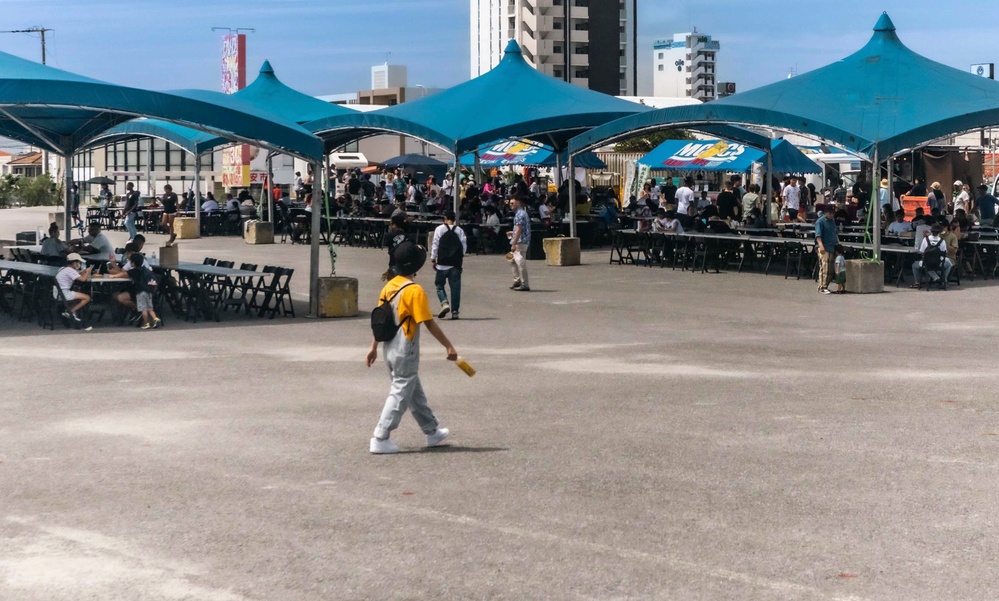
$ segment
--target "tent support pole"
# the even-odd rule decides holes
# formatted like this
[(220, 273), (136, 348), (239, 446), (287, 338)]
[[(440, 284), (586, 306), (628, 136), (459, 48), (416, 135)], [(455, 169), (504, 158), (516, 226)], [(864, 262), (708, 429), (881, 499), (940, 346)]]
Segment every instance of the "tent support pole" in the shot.
[[(72, 190), (73, 178), (73, 154), (70, 152), (64, 156), (64, 193), (65, 201), (63, 229), (65, 240), (69, 240), (72, 229), (72, 218), (71, 213), (73, 201), (73, 194)], [(40, 239), (35, 242), (40, 245)]]
[(195, 203), (194, 210), (197, 221), (197, 229), (200, 237), (201, 225), (201, 208), (202, 204), (201, 187), (201, 183), (200, 179), (201, 175), (201, 154), (196, 150), (194, 160), (194, 175)]
[(156, 196), (152, 181), (153, 147), (153, 138), (146, 138), (146, 160), (147, 164), (146, 169), (147, 193), (151, 198)]
[(482, 169), (480, 160), (479, 151), (477, 150), (473, 153), (474, 161), (474, 176), (473, 178), (480, 191), (485, 182), (485, 178)]
[(767, 164), (765, 178), (766, 200), (764, 208), (764, 219), (767, 224), (770, 224), (771, 220), (771, 209), (773, 201), (773, 179), (772, 172), (773, 168), (772, 151), (768, 148), (767, 157)]
[(267, 177), (267, 183), (265, 187), (265, 196), (267, 200), (268, 220), (269, 222), (274, 223), (274, 204), (273, 191), (274, 187), (273, 176), (273, 166), (272, 161), (273, 157), (273, 153), (269, 152), (266, 159)]
[(555, 181), (556, 189), (559, 189), (561, 187), (562, 179), (562, 173), (561, 156), (557, 149), (554, 153), (555, 159)]
[(322, 168), (322, 164), (319, 160), (312, 163), (313, 175), (312, 207), (311, 218), (310, 274), (309, 317), (318, 317), (318, 293), (320, 228), (322, 210), (321, 187), (316, 180)]
[[(576, 237), (576, 199), (574, 173), (574, 162), (572, 154), (568, 155), (568, 164), (569, 182), (568, 189), (569, 199), (570, 231), (569, 233), (572, 238)], [(556, 156), (560, 156), (560, 152), (556, 149)]]
[(880, 172), (879, 155), (876, 147), (873, 155), (872, 178), (872, 193), (868, 208), (873, 214), (873, 230), (871, 233), (873, 241), (873, 257), (874, 261), (880, 261), (881, 237), (881, 211), (878, 196), (880, 177)]
[(893, 178), (894, 157), (889, 157), (887, 164), (887, 171), (889, 202), (890, 202), (889, 206), (893, 208), (894, 206), (894, 176)]
[(460, 188), (460, 159), (459, 154), (455, 151), (455, 155), (452, 180), (452, 199), (453, 209), (457, 220), (460, 219), (458, 208), (459, 208)]

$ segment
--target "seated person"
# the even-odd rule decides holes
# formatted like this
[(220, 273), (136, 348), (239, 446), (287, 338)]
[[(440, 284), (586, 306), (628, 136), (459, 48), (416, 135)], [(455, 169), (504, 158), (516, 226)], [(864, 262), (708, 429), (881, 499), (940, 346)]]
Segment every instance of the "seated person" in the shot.
[(959, 225), (955, 223), (945, 225), (941, 237), (947, 245), (947, 256), (955, 266), (957, 264), (957, 255), (959, 250), (960, 232)]
[(53, 290), (54, 298), (59, 299), (60, 291), (66, 304), (65, 311), (61, 314), (64, 318), (78, 323), (83, 322), (77, 313), (91, 301), (90, 296), (81, 292), (74, 291), (73, 287), (76, 281), (86, 282), (91, 277), (92, 267), (88, 267), (81, 272), (82, 258), (78, 253), (70, 253), (66, 258), (66, 264), (57, 273), (55, 278), (57, 290)]
[(550, 208), (543, 202), (538, 205), (537, 209), (539, 218), (542, 224), (546, 226), (550, 226), (551, 222), (551, 212)]
[(895, 212), (895, 220), (887, 226), (887, 234), (899, 236), (907, 236), (912, 234), (913, 230), (911, 224), (905, 221), (905, 214), (904, 210), (900, 209)]
[(226, 193), (227, 198), (225, 207), (226, 213), (240, 213), (240, 204), (238, 200), (233, 197), (231, 193)]
[(111, 257), (114, 253), (114, 246), (102, 231), (100, 225), (96, 222), (91, 222), (88, 227), (88, 235), (81, 240), (74, 241), (70, 246), (74, 250), (79, 253), (100, 255), (104, 257)]
[(207, 199), (202, 203), (201, 207), (201, 211), (206, 213), (210, 213), (219, 210), (219, 205), (211, 193), (209, 193)]
[(844, 208), (838, 208), (834, 214), (834, 219), (837, 224), (840, 228), (851, 225), (853, 223), (851, 219), (848, 211)]
[(652, 231), (659, 233), (666, 231), (667, 224), (669, 221), (667, 217), (667, 213), (665, 209), (660, 208), (657, 211), (655, 219), (652, 222)]
[[(945, 283), (947, 281), (950, 271), (953, 266), (953, 262), (947, 257), (947, 245), (941, 236), (944, 227), (941, 224), (937, 223), (932, 226), (930, 235), (924, 238), (918, 249), (918, 251), (922, 259), (913, 262), (912, 269), (914, 282), (910, 287), (919, 288), (920, 272), (923, 265), (928, 256), (927, 250), (931, 248), (938, 249), (943, 255), (943, 278)], [(939, 277), (931, 272), (930, 279), (933, 283), (939, 281)]]
[(682, 234), (684, 230), (682, 224), (678, 219), (675, 211), (671, 209), (665, 212), (666, 221), (664, 232), (675, 232), (679, 234)]
[(633, 215), (635, 218), (636, 228), (638, 232), (647, 232), (652, 230), (651, 221), (652, 214), (647, 204), (639, 204)]
[(919, 225), (925, 223), (926, 217), (923, 207), (917, 207), (915, 210), (915, 214), (911, 222), (913, 230)]
[(713, 206), (711, 201), (706, 190), (702, 190), (700, 193), (700, 196), (697, 201), (697, 206), (698, 210), (704, 209), (709, 206)]
[(48, 237), (43, 240), (41, 244), (41, 254), (48, 257), (65, 257), (69, 252), (69, 247), (66, 243), (59, 239), (60, 231), (57, 223), (52, 222), (48, 230)]
[(252, 218), (256, 217), (256, 206), (251, 197), (248, 197), (239, 203), (239, 211), (241, 218)]
[(677, 218), (683, 228), (688, 229), (695, 228), (696, 216), (696, 209), (692, 202), (688, 207), (687, 214), (677, 214)]
[(971, 219), (969, 219), (965, 210), (963, 209), (957, 209), (954, 213), (953, 221), (957, 221), (960, 225), (960, 229), (962, 233), (966, 233), (970, 231), (973, 223)]
[(717, 215), (712, 215), (707, 221), (706, 228), (713, 233), (720, 234), (729, 234), (734, 232), (726, 221)]
[(746, 223), (747, 227), (760, 229), (768, 227), (763, 217), (762, 210), (758, 207), (753, 207), (749, 212), (747, 216)]

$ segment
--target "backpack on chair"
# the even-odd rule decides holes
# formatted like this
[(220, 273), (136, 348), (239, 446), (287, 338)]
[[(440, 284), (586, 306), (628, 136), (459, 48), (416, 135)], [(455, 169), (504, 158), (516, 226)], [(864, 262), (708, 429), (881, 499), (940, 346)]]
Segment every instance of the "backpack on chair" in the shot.
[(928, 272), (937, 272), (942, 270), (944, 266), (945, 252), (941, 247), (942, 238), (936, 244), (932, 244), (927, 240), (928, 247), (923, 251), (922, 264), (923, 269)]

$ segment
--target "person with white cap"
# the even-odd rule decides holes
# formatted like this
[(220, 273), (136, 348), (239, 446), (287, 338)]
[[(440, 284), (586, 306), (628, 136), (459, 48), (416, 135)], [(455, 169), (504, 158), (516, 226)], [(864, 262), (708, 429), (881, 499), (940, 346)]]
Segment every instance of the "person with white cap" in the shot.
[(964, 210), (966, 214), (971, 214), (972, 208), (970, 205), (970, 188), (967, 184), (963, 184), (959, 179), (954, 182), (955, 195), (953, 201), (953, 209), (955, 212), (960, 209)]
[(63, 318), (79, 323), (83, 322), (77, 313), (91, 301), (90, 295), (73, 290), (73, 285), (77, 280), (85, 282), (90, 278), (93, 267), (88, 267), (81, 272), (79, 269), (83, 261), (82, 257), (77, 253), (69, 253), (66, 258), (66, 264), (57, 273), (55, 278), (57, 290), (53, 289), (53, 296), (57, 301), (60, 297), (60, 293), (65, 302), (65, 310), (62, 314)]
[[(390, 439), (391, 432), (397, 428), (406, 410), (410, 411), (425, 435), (427, 447), (437, 446), (450, 436), (449, 429), (439, 427), (438, 421), (429, 405), (418, 374), (420, 354), (420, 327), (422, 323), (445, 349), (447, 361), (457, 361), (457, 351), (432, 316), (427, 296), (423, 288), (412, 280), (427, 260), (426, 250), (410, 241), (404, 241), (394, 248), (392, 269), (396, 276), (385, 285), (379, 296), (379, 307), (372, 312), (373, 337), (366, 361), (369, 368), (376, 361), (379, 338), (384, 342), (384, 355), (392, 381), (390, 389), (369, 447), (371, 454), (391, 454), (400, 452), (398, 445)], [(384, 314), (380, 309), (387, 305), (392, 314), (387, 323), (376, 317)], [(387, 325), (390, 331), (388, 337), (380, 330)]]

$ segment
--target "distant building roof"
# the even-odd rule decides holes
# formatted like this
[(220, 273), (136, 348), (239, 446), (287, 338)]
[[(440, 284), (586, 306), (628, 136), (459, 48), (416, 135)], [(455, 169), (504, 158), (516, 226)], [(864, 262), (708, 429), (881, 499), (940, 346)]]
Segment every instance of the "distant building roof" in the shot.
[(42, 152), (31, 152), (15, 156), (9, 163), (9, 165), (42, 165)]

